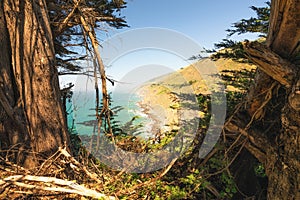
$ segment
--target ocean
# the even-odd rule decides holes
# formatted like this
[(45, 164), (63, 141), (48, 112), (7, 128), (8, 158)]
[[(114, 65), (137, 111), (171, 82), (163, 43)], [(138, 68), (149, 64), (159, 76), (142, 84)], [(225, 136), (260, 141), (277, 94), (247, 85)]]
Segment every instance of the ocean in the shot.
[[(96, 104), (95, 92), (91, 91), (75, 91), (71, 99), (67, 103), (68, 123), (68, 127), (71, 128), (80, 135), (91, 135), (95, 132), (96, 118), (95, 110)], [(144, 131), (143, 127), (147, 124), (147, 115), (143, 113), (141, 108), (138, 106), (138, 102), (141, 101), (141, 97), (137, 94), (133, 93), (129, 94), (125, 93), (110, 93), (111, 101), (110, 109), (112, 110), (113, 116), (113, 122), (118, 125), (119, 128), (124, 128), (125, 133), (127, 130), (125, 127), (125, 125), (132, 121), (131, 127), (139, 127), (141, 128), (136, 128), (135, 132), (129, 134), (136, 135), (140, 135), (147, 138), (147, 134)]]

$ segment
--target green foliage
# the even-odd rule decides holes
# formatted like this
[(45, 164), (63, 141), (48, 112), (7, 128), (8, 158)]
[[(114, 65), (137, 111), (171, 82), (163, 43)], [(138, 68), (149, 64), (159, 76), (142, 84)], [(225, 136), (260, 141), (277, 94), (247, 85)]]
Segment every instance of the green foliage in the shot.
[(178, 109), (182, 106), (179, 105), (181, 104), (177, 102), (172, 104), (169, 106), (171, 109)]
[(222, 58), (229, 58), (241, 62), (249, 63), (250, 61), (246, 58), (242, 43), (242, 42), (229, 39), (232, 36), (236, 34), (240, 35), (247, 33), (260, 33), (259, 37), (265, 38), (268, 31), (268, 27), (270, 14), (270, 2), (266, 2), (266, 7), (258, 7), (252, 6), (251, 9), (256, 13), (257, 17), (252, 17), (248, 19), (243, 19), (238, 22), (234, 23), (231, 28), (226, 30), (228, 33), (227, 38), (222, 40), (222, 42), (215, 44), (215, 50), (207, 50), (208, 53), (215, 53), (211, 57), (215, 60)]
[(256, 165), (254, 169), (256, 176), (264, 178), (262, 177), (266, 177), (265, 169), (263, 165), (261, 163), (257, 165), (257, 167)]
[(186, 196), (186, 192), (184, 188), (180, 188), (179, 186), (169, 186), (167, 185), (163, 188), (165, 189), (165, 193), (168, 194), (167, 199), (169, 200), (182, 199)]
[(241, 91), (247, 91), (253, 81), (256, 70), (254, 69), (243, 69), (241, 70), (223, 70), (221, 76), (221, 77), (224, 81), (224, 85), (227, 86), (229, 85)]
[[(85, 48), (88, 42), (82, 30), (80, 19), (81, 15), (95, 28), (101, 31), (105, 31), (105, 25), (115, 28), (121, 28), (127, 26), (125, 20), (120, 14), (122, 9), (126, 7), (126, 2), (121, 0), (91, 0), (81, 1), (76, 9), (74, 1), (48, 0), (47, 3), (51, 25), (51, 29), (53, 34), (56, 55), (57, 65), (59, 68), (59, 74), (73, 73), (77, 73), (82, 70), (81, 65), (82, 61), (87, 61), (89, 54)], [(67, 24), (61, 23), (68, 17), (70, 17)], [(73, 9), (74, 13), (69, 16), (69, 15)]]
[(230, 174), (229, 176), (228, 174), (223, 172), (221, 175), (221, 179), (223, 186), (224, 184), (224, 188), (220, 193), (221, 197), (224, 198), (224, 197), (228, 198), (232, 198), (233, 196), (237, 191), (237, 189), (233, 178)]
[[(209, 178), (207, 179), (205, 184), (201, 185), (201, 190), (206, 190), (207, 187), (211, 186), (215, 186), (218, 190), (221, 198), (224, 199), (229, 199), (233, 197), (233, 196), (237, 191), (236, 185), (235, 184), (234, 179), (231, 175), (228, 170), (224, 170), (227, 168), (228, 164), (224, 158), (223, 151), (224, 146), (218, 146), (219, 150), (214, 156), (210, 158), (206, 164), (202, 169)], [(212, 174), (214, 175), (209, 175)]]
[(219, 49), (223, 49), (222, 50), (217, 52), (214, 50), (208, 50), (209, 53), (215, 53), (210, 57), (214, 60), (217, 60), (221, 58), (229, 59), (233, 59), (233, 60), (245, 63), (249, 63), (249, 60), (247, 60), (243, 46), (241, 42), (234, 41), (229, 39), (223, 39), (223, 41), (217, 44), (215, 44), (215, 48)]
[(191, 80), (187, 82), (191, 85), (192, 85), (197, 82), (199, 81), (196, 80)]
[[(105, 117), (103, 114), (102, 119), (104, 123), (102, 123), (102, 127), (105, 133), (109, 133), (109, 128), (112, 128), (111, 129), (114, 136), (127, 136), (127, 133), (124, 132), (122, 128), (122, 124), (121, 122), (116, 120), (119, 111), (123, 109), (119, 106), (112, 107), (113, 100), (112, 99), (110, 93), (108, 96), (110, 112), (109, 117), (110, 123), (110, 127), (109, 126), (109, 125), (105, 119), (106, 116), (107, 118), (107, 114)], [(101, 101), (99, 107), (98, 112), (99, 116), (103, 107), (103, 101)]]
[(266, 2), (267, 7), (259, 7), (251, 6), (250, 8), (256, 13), (257, 17), (252, 17), (248, 19), (243, 19), (238, 22), (234, 23), (232, 26), (233, 29), (227, 29), (226, 31), (228, 32), (228, 36), (231, 36), (235, 34), (254, 33), (261, 33), (260, 37), (266, 37), (266, 35), (268, 31), (269, 22), (270, 10), (270, 2)]
[(253, 81), (255, 73), (255, 70), (248, 70), (245, 69), (241, 70), (223, 70), (221, 76), (224, 81), (224, 85), (233, 87), (237, 90), (233, 91), (228, 91), (226, 92), (227, 104), (227, 116), (231, 115), (236, 105), (240, 102), (241, 102)]
[(203, 111), (204, 112), (209, 112), (211, 108), (210, 102), (211, 103), (210, 99), (211, 99), (209, 95), (206, 95), (200, 94), (198, 95), (197, 96), (197, 101), (199, 106), (199, 110)]
[(206, 95), (201, 94), (197, 95), (197, 100), (199, 107), (200, 112), (203, 115), (199, 117), (201, 118), (198, 126), (202, 129), (206, 130), (208, 127), (211, 117), (211, 99), (210, 95)]
[(238, 92), (228, 91), (226, 95), (227, 101), (227, 115), (230, 116), (234, 110), (234, 109), (239, 102), (244, 98), (245, 94), (245, 93)]

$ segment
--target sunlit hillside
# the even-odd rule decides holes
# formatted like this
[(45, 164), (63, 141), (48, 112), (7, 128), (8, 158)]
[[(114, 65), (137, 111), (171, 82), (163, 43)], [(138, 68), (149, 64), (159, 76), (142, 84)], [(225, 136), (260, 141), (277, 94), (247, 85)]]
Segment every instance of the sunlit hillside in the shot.
[(243, 90), (246, 86), (245, 84), (249, 83), (252, 72), (256, 69), (256, 66), (251, 64), (237, 62), (229, 59), (220, 59), (213, 62), (208, 59), (203, 59), (191, 65), (181, 69), (177, 72), (161, 77), (153, 81), (159, 85), (163, 85), (167, 87), (174, 92), (189, 93), (193, 92), (195, 94), (205, 94), (209, 93), (207, 83), (208, 81), (204, 81), (203, 74), (209, 72), (212, 74), (218, 74), (220, 80), (222, 79), (227, 91), (238, 91)]

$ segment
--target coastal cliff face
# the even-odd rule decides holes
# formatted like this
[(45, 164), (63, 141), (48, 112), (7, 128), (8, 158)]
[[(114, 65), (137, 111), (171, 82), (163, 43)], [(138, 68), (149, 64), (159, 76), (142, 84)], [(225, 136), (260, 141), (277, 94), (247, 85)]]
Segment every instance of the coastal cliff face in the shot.
[(255, 70), (255, 66), (253, 65), (242, 63), (238, 63), (231, 60), (227, 60), (221, 59), (213, 63), (210, 59), (203, 59), (176, 72), (159, 77), (146, 83), (136, 91), (141, 98), (141, 100), (138, 104), (144, 114), (146, 114), (149, 120), (146, 129), (152, 136), (162, 135), (167, 132), (177, 132), (184, 123), (190, 122), (204, 118), (205, 114), (199, 106), (197, 96), (200, 95), (210, 95), (212, 90), (216, 87), (218, 87), (218, 83), (212, 83), (217, 81), (211, 77), (216, 76), (222, 81), (221, 85), (226, 85), (225, 92), (242, 92), (243, 88), (237, 85), (228, 84), (228, 79), (232, 79), (231, 82), (238, 78), (247, 80), (245, 77), (238, 77), (236, 73), (242, 71), (250, 73)]

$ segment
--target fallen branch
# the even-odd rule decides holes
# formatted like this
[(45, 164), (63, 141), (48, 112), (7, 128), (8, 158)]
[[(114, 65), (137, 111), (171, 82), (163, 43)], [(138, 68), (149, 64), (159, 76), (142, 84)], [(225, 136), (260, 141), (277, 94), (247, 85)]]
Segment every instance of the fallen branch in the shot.
[(81, 165), (82, 164), (78, 162), (75, 158), (71, 156), (65, 148), (60, 148), (59, 150), (61, 154), (65, 156), (65, 157), (69, 159), (69, 160), (73, 165), (71, 166), (72, 168), (81, 169), (84, 171), (87, 176), (94, 180), (98, 183), (102, 183), (102, 181), (98, 179), (97, 174), (93, 174), (86, 169), (86, 167)]
[[(27, 175), (16, 175), (1, 179), (0, 180), (0, 186), (4, 185), (5, 187), (4, 188), (10, 185), (14, 185), (30, 189), (45, 190), (43, 191), (61, 192), (75, 194), (76, 194), (89, 197), (98, 198), (102, 198), (112, 200), (110, 199), (115, 199), (115, 197), (105, 195), (94, 190), (89, 189), (72, 181), (69, 181), (56, 178), (52, 177), (37, 176)], [(43, 183), (49, 183), (53, 184), (53, 187), (39, 186), (35, 184), (31, 184), (20, 182), (21, 181), (31, 181)], [(66, 186), (70, 188), (58, 187), (57, 185)]]

